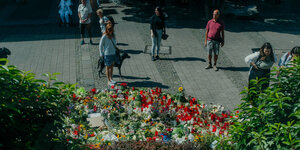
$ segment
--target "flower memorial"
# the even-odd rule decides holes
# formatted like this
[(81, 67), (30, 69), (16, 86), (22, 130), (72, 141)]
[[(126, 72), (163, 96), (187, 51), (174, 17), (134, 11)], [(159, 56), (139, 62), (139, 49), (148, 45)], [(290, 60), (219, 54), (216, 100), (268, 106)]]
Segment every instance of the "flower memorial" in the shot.
[[(217, 105), (206, 105), (202, 103), (194, 97), (185, 97), (183, 88), (179, 87), (177, 94), (173, 95), (165, 93), (159, 88), (152, 89), (148, 88), (129, 88), (125, 82), (117, 86), (112, 86), (108, 89), (100, 91), (93, 89), (86, 93), (83, 88), (78, 89), (73, 95), (73, 102), (68, 109), (70, 114), (66, 122), (69, 137), (75, 139), (84, 139), (91, 148), (98, 148), (102, 145), (110, 145), (115, 142), (128, 141), (132, 140), (137, 141), (175, 142), (179, 144), (186, 142), (198, 142), (203, 141), (206, 136), (228, 136), (227, 128), (229, 128), (231, 115), (229, 111), (224, 111), (224, 107)], [(78, 119), (79, 116), (89, 116), (87, 115), (101, 114), (105, 126), (97, 128), (89, 128), (82, 124), (88, 124), (83, 120), (75, 122), (74, 116)], [(71, 114), (74, 110), (80, 114)]]

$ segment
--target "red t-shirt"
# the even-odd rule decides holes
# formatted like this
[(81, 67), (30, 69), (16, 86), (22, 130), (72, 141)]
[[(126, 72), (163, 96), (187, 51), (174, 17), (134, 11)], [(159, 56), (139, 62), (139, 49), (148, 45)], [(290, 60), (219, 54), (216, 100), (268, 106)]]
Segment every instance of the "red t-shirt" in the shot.
[(219, 21), (214, 22), (216, 21), (214, 19), (210, 19), (212, 20), (209, 20), (207, 24), (206, 29), (208, 32), (208, 40), (217, 40), (221, 38), (220, 35), (220, 33), (223, 29), (224, 31), (224, 25), (223, 21), (217, 20)]

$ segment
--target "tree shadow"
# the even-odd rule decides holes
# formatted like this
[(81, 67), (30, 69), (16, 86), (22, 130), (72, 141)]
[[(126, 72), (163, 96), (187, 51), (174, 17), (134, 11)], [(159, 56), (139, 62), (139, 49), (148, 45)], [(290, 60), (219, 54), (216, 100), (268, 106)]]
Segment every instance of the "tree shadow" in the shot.
[(249, 67), (217, 67), (221, 70), (225, 70), (234, 71), (246, 72), (249, 71)]
[(206, 62), (206, 60), (201, 58), (195, 57), (185, 57), (183, 58), (160, 58), (160, 60), (170, 60), (175, 62), (180, 61), (197, 61)]

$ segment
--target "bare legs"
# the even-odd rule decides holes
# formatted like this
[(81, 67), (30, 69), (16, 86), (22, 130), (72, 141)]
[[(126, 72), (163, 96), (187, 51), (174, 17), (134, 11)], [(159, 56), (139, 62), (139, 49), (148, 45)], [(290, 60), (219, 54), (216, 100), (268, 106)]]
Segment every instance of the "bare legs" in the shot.
[(110, 83), (112, 79), (113, 69), (113, 65), (114, 67), (113, 63), (111, 66), (106, 66), (106, 75), (109, 83)]
[[(216, 65), (218, 59), (218, 55), (214, 54), (214, 65)], [(208, 55), (208, 59), (210, 66), (212, 63), (212, 55)]]

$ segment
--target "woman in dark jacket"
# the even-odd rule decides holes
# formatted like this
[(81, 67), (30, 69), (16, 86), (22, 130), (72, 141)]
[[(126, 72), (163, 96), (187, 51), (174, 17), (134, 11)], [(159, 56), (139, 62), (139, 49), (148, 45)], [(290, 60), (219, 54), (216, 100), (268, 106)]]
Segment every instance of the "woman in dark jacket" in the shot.
[[(163, 32), (165, 35), (165, 20), (164, 16), (160, 7), (156, 7), (155, 10), (155, 14), (152, 16), (151, 20), (151, 24), (150, 28), (152, 41), (152, 61), (156, 60), (154, 59), (159, 59), (159, 54), (161, 39)], [(156, 58), (155, 55), (155, 48), (157, 48)]]

